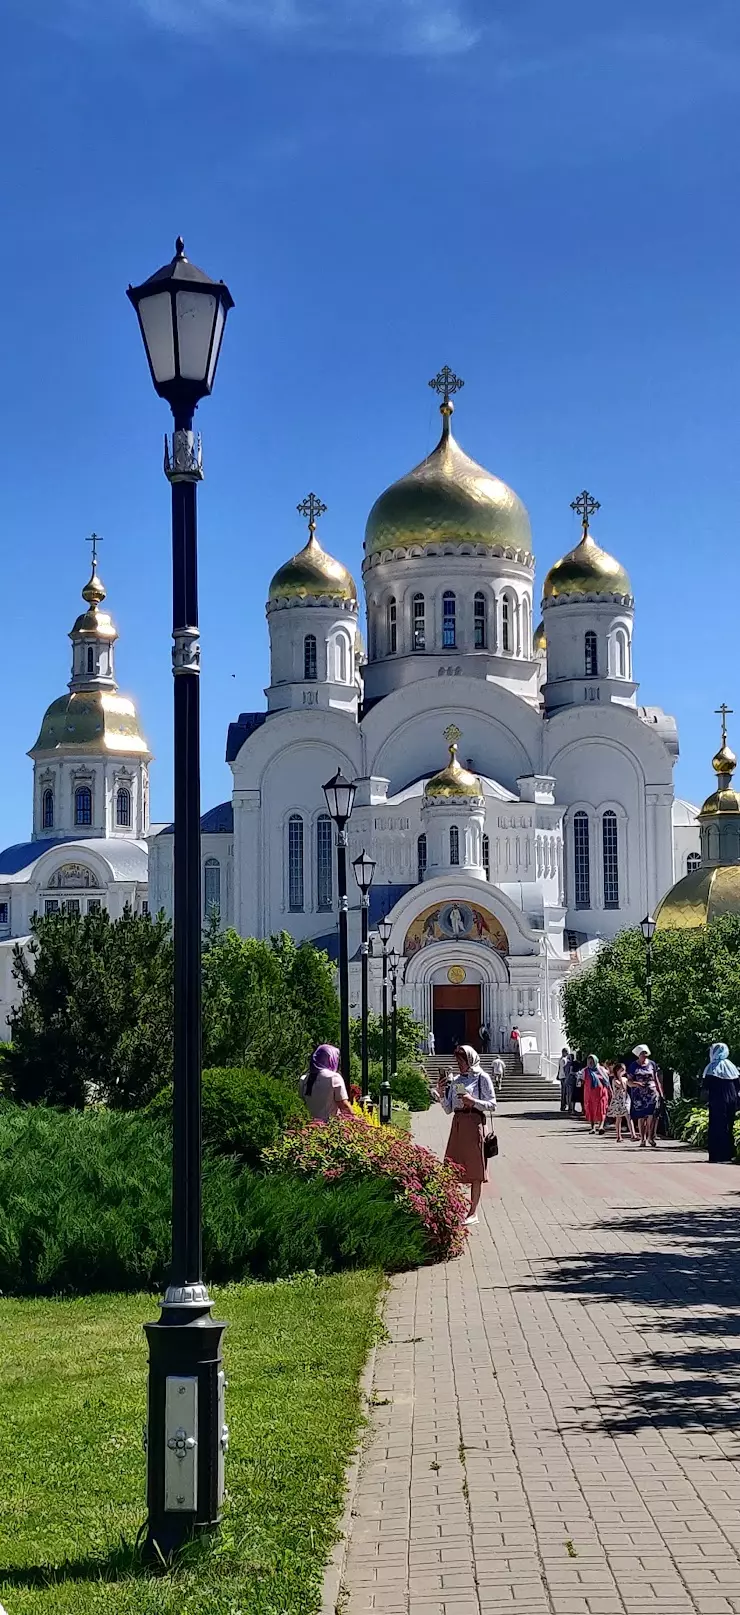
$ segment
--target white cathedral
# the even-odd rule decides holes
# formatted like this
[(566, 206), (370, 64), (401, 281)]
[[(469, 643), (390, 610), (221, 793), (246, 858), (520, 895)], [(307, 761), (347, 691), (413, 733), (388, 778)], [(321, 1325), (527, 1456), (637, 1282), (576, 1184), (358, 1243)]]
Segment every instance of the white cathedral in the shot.
[[(367, 518), (363, 572), (369, 640), (364, 654), (357, 587), (348, 570), (321, 547), (315, 525), (324, 508), (313, 494), (304, 504), (309, 542), (274, 574), (266, 603), (271, 663), (265, 710), (241, 714), (229, 727), (226, 753), (233, 775), (233, 796), (202, 819), (202, 909), (243, 934), (264, 937), (283, 929), (336, 955), (337, 902), (334, 836), (321, 787), (340, 768), (358, 786), (349, 827), (350, 861), (364, 848), (376, 861), (370, 911), (371, 936), (381, 916), (392, 922), (390, 945), (404, 960), (398, 999), (434, 1032), (439, 1053), (488, 1026), (497, 1043), (517, 1024), (526, 1041), (528, 1070), (551, 1074), (562, 1043), (559, 989), (566, 974), (606, 939), (654, 909), (670, 886), (700, 861), (696, 808), (674, 798), (673, 769), (678, 753), (677, 724), (658, 707), (638, 706), (632, 659), (634, 603), (628, 575), (591, 535), (597, 503), (584, 491), (574, 503), (582, 528), (580, 541), (545, 575), (540, 626), (534, 627), (534, 560), (528, 512), (513, 490), (466, 455), (451, 433), (452, 395), (462, 385), (446, 367), (432, 383), (441, 395), (441, 440), (424, 461), (380, 495)], [(172, 827), (148, 829), (147, 774), (150, 755), (131, 704), (115, 692), (111, 619), (101, 613), (102, 589), (94, 566), (85, 613), (74, 626), (71, 692), (48, 710), (34, 749), (34, 840), (0, 855), (0, 936), (22, 936), (33, 908), (104, 901), (114, 913), (126, 902), (172, 912)], [(353, 1013), (360, 1007), (360, 902), (350, 890), (350, 985)], [(371, 995), (379, 1008), (381, 963), (377, 945), (371, 957)]]

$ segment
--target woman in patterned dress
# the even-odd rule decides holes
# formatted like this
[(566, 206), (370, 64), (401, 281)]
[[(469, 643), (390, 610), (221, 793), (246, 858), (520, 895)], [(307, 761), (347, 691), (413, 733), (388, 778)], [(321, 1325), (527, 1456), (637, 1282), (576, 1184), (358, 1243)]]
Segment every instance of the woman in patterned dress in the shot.
[(631, 1118), (630, 1099), (626, 1067), (623, 1063), (617, 1063), (613, 1072), (611, 1098), (607, 1114), (615, 1123), (615, 1136), (616, 1142), (621, 1142), (622, 1123), (626, 1122), (633, 1140), (636, 1136)]

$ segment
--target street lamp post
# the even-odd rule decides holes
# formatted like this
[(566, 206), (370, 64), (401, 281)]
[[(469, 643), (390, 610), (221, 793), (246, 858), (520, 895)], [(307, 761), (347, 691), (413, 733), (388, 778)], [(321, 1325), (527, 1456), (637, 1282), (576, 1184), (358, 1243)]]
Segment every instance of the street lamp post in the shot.
[(398, 973), (401, 961), (400, 956), (396, 950), (392, 950), (389, 956), (389, 965), (391, 977), (391, 1074), (395, 1075), (397, 1071), (397, 989)]
[(369, 1094), (368, 1025), (368, 968), (369, 946), (369, 893), (377, 863), (364, 850), (353, 862), (353, 868), (361, 896), (361, 1062), (362, 1073), (361, 1078), (363, 1104), (367, 1101)]
[(347, 823), (351, 814), (356, 791), (356, 785), (346, 778), (340, 769), (323, 787), (328, 811), (337, 828), (337, 858), (339, 926), (340, 1043), (341, 1070), (346, 1084), (349, 1085), (350, 1062), (349, 1009), (348, 902), (347, 891), (347, 848), (348, 842)]
[(388, 944), (392, 930), (392, 923), (386, 917), (377, 925), (382, 947), (382, 1078), (379, 1107), (379, 1118), (383, 1125), (391, 1121), (391, 1093), (389, 1079), (388, 1052)]
[(127, 294), (136, 311), (155, 389), (172, 407), (173, 439), (166, 438), (164, 468), (171, 486), (173, 579), (174, 767), (174, 1016), (173, 1080), (172, 1263), (159, 1321), (145, 1325), (149, 1348), (147, 1443), (147, 1553), (168, 1556), (196, 1532), (218, 1526), (224, 1490), (224, 1457), (227, 1445), (221, 1346), (225, 1324), (214, 1321), (202, 1270), (201, 1152), (201, 924), (199, 644), (197, 585), (197, 485), (202, 477), (201, 441), (193, 436), (194, 413), (199, 401), (212, 391), (226, 317), (234, 302), (224, 282), (215, 282), (185, 258), (183, 240), (178, 238), (175, 258), (138, 287), (129, 286)]
[(645, 979), (646, 997), (646, 1004), (649, 1010), (652, 1005), (652, 961), (653, 939), (656, 928), (656, 921), (649, 912), (642, 921), (640, 926), (646, 945), (646, 975)]

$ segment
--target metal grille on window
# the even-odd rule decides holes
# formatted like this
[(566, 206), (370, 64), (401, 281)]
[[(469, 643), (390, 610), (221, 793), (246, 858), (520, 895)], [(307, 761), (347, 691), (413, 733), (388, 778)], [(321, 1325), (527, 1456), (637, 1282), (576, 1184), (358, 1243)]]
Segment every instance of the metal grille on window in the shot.
[(205, 860), (204, 867), (204, 916), (206, 920), (220, 917), (221, 899), (221, 877), (220, 864), (218, 859), (211, 857)]
[(425, 649), (425, 600), (423, 594), (415, 594), (412, 601), (413, 617), (413, 651), (420, 651)]
[(696, 853), (690, 853), (687, 858), (687, 873), (693, 873), (701, 867), (701, 856)]
[(604, 907), (610, 909), (617, 909), (619, 905), (618, 831), (617, 817), (613, 811), (608, 810), (604, 813), (602, 826), (603, 848)]
[(295, 814), (290, 817), (288, 824), (288, 897), (290, 911), (297, 912), (302, 911), (304, 906), (304, 859), (303, 822), (300, 815)]
[(502, 650), (508, 653), (511, 649), (511, 603), (509, 597), (504, 596), (502, 600)]
[(477, 592), (474, 598), (474, 649), (481, 649), (486, 648), (487, 640), (487, 608), (485, 595), (481, 592)]
[(489, 882), (491, 877), (490, 866), (490, 839), (488, 835), (484, 834), (482, 838), (482, 862), (486, 878)]
[(417, 875), (419, 884), (424, 880), (427, 866), (427, 839), (425, 834), (421, 834), (417, 840)]
[(577, 812), (574, 817), (573, 828), (575, 903), (576, 908), (590, 908), (590, 855), (588, 815), (584, 812)]
[(455, 594), (451, 591), (445, 591), (443, 598), (443, 629), (442, 640), (444, 648), (456, 648), (456, 601)]
[(450, 827), (449, 835), (450, 845), (450, 864), (454, 866), (459, 866), (460, 860), (459, 832), (458, 827), (454, 825)]
[(131, 823), (131, 794), (128, 788), (122, 787), (117, 791), (116, 810), (117, 825), (120, 827), (130, 827)]
[(597, 660), (597, 637), (594, 631), (588, 631), (585, 636), (585, 672), (586, 676), (597, 676), (598, 671)]
[(317, 678), (317, 644), (315, 635), (309, 634), (304, 637), (304, 680), (309, 681), (315, 681)]
[(397, 649), (397, 606), (395, 598), (391, 598), (387, 604), (387, 636), (388, 654), (395, 654)]
[(319, 817), (316, 827), (317, 841), (317, 908), (322, 911), (331, 911), (333, 899), (333, 846), (332, 821), (327, 813)]
[(92, 822), (92, 793), (89, 787), (80, 787), (75, 794), (75, 825), (90, 826)]
[(53, 790), (48, 789), (43, 792), (42, 811), (42, 824), (45, 829), (53, 828), (54, 824), (54, 795)]

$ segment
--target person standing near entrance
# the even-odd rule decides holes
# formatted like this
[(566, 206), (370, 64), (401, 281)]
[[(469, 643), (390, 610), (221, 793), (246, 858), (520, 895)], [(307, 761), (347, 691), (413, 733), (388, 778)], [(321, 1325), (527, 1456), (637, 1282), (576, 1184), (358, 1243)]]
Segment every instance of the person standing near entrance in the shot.
[(487, 1055), (490, 1051), (490, 1032), (487, 1024), (483, 1024), (479, 1029), (479, 1036), (481, 1047), (481, 1051)]
[(521, 1062), (520, 1039), (520, 1033), (518, 1025), (514, 1025), (511, 1030), (510, 1041), (512, 1051), (517, 1060)]
[(438, 1092), (444, 1109), (453, 1119), (444, 1161), (454, 1164), (460, 1169), (464, 1181), (470, 1185), (471, 1199), (470, 1215), (465, 1222), (474, 1225), (478, 1223), (477, 1211), (483, 1184), (487, 1179), (487, 1164), (484, 1149), (484, 1142), (487, 1118), (496, 1111), (496, 1097), (492, 1080), (482, 1068), (479, 1055), (471, 1045), (460, 1045), (455, 1052), (459, 1074), (457, 1078), (451, 1073), (439, 1079)]
[(499, 1054), (494, 1056), (491, 1066), (491, 1074), (494, 1084), (494, 1088), (498, 1090), (499, 1094), (502, 1092), (505, 1070), (503, 1057)]

